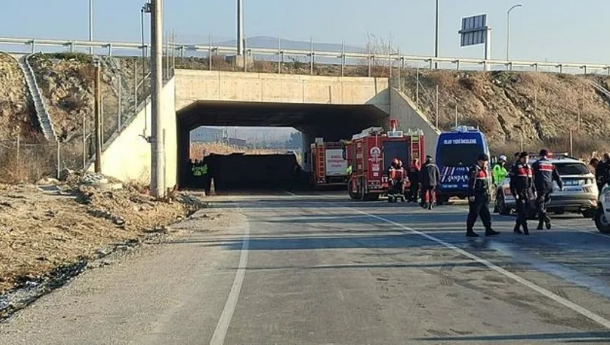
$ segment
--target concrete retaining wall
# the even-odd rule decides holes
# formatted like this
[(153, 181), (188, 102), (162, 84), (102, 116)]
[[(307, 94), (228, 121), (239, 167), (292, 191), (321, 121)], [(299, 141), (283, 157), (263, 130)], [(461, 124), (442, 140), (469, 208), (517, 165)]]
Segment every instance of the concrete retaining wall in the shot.
[(193, 70), (176, 70), (176, 111), (200, 100), (227, 101), (293, 103), (326, 104), (374, 104), (382, 110), (389, 113), (390, 109), (390, 100), (387, 91), (389, 84), (388, 78), (325, 77), (321, 76), (290, 75), (263, 73), (251, 73)]
[[(102, 155), (102, 173), (119, 179), (125, 182), (150, 183), (151, 145), (143, 138), (151, 135), (151, 106), (149, 102), (145, 107), (136, 117), (105, 150)], [(175, 105), (175, 83), (173, 78), (164, 86), (163, 91), (164, 102), (162, 112), (162, 126), (165, 130), (165, 173), (166, 187), (173, 187), (177, 182), (177, 142)]]
[(390, 102), (391, 106), (390, 113), (391, 118), (395, 118), (399, 120), (400, 125), (402, 129), (413, 128), (417, 128), (423, 130), (426, 143), (426, 154), (434, 156), (436, 152), (436, 146), (440, 132), (421, 112), (417, 111), (414, 103), (408, 96), (394, 88), (391, 88), (390, 93)]

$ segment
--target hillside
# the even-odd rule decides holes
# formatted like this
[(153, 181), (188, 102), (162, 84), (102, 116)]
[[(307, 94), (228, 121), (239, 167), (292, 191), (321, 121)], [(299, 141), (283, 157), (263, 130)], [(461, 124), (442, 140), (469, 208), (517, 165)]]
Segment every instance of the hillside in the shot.
[[(87, 133), (92, 133), (94, 96), (94, 72), (93, 65), (89, 56), (82, 54), (36, 54), (30, 60), (32, 67), (36, 74), (37, 80), (49, 108), (49, 112), (58, 137), (62, 142), (82, 141), (83, 121), (87, 124)], [(127, 117), (130, 111), (133, 111), (134, 85), (134, 59), (118, 59), (105, 57), (101, 61), (102, 71), (101, 75), (102, 113), (104, 138), (108, 138), (117, 129), (119, 110), (119, 98), (121, 98), (123, 118)]]
[[(458, 124), (477, 126), (487, 134), (493, 148), (499, 151), (518, 150), (523, 137), (524, 148), (534, 150), (542, 146), (548, 146), (553, 150), (566, 152), (569, 148), (569, 131), (573, 129), (574, 151), (579, 154), (587, 154), (594, 150), (608, 149), (610, 145), (607, 139), (610, 128), (610, 100), (596, 90), (591, 84), (591, 79), (607, 88), (610, 78), (599, 76), (579, 76), (564, 74), (525, 72), (493, 72), (489, 73), (457, 71), (441, 71), (419, 70), (419, 104), (431, 121), (435, 123), (435, 103), (436, 85), (439, 89), (439, 127), (445, 131), (455, 125), (455, 107), (457, 102)], [(415, 101), (418, 93), (416, 71), (409, 70), (403, 80), (403, 90)]]
[[(458, 123), (477, 126), (486, 132), (495, 151), (511, 151), (519, 149), (523, 140), (524, 148), (534, 150), (543, 145), (557, 151), (569, 150), (569, 130), (573, 128), (575, 154), (589, 154), (594, 150), (608, 150), (606, 136), (610, 131), (610, 100), (596, 90), (588, 81), (593, 80), (610, 88), (610, 77), (526, 72), (507, 72), (439, 71), (420, 69), (419, 74), (419, 104), (431, 122), (435, 123), (435, 86), (439, 86), (440, 128), (446, 130), (454, 125), (456, 98), (458, 106)], [(31, 61), (49, 108), (58, 136), (68, 143), (75, 162), (81, 161), (82, 151), (83, 117), (87, 122), (86, 134), (91, 136), (93, 119), (93, 74), (89, 57), (81, 54), (37, 54)], [(134, 68), (138, 62), (137, 70), (140, 79), (142, 63), (132, 58), (106, 58), (102, 60), (103, 115), (105, 139), (114, 132), (118, 124), (118, 101), (120, 92), (123, 111), (123, 122), (134, 111)], [(0, 137), (12, 137), (17, 129), (24, 133), (31, 133), (36, 127), (33, 110), (27, 99), (24, 81), (16, 61), (0, 54), (0, 95), (7, 96), (0, 98)], [(403, 91), (414, 100), (418, 97), (416, 70), (408, 69), (400, 72)], [(176, 68), (208, 69), (207, 59), (187, 58), (176, 60)], [(309, 64), (293, 61), (284, 63), (283, 73), (309, 74)], [(316, 64), (314, 70), (317, 75), (340, 75), (340, 66)], [(256, 61), (254, 71), (272, 73), (277, 70), (277, 64), (266, 61)], [(345, 75), (367, 75), (367, 66), (347, 66)], [(234, 69), (219, 56), (213, 64), (214, 69)], [(387, 66), (375, 65), (372, 70), (373, 76), (387, 76)], [(138, 100), (142, 99), (144, 89), (138, 87)], [(392, 75), (399, 75), (396, 68)], [(578, 126), (579, 115), (582, 121)]]
[(35, 112), (29, 98), (28, 92), (24, 76), (16, 60), (10, 56), (0, 52), (0, 140), (15, 140), (18, 134), (23, 138), (29, 138), (36, 136), (37, 126), (35, 119)]

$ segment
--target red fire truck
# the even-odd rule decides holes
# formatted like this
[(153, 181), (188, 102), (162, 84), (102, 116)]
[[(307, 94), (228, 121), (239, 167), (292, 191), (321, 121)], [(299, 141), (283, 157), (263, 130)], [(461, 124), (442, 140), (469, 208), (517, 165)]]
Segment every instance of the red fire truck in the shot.
[(351, 149), (345, 148), (345, 152), (351, 155), (348, 159), (352, 164), (352, 171), (348, 184), (348, 192), (351, 198), (365, 201), (376, 200), (381, 196), (387, 194), (388, 184), (388, 178), (386, 173), (394, 157), (402, 160), (404, 168), (408, 167), (413, 159), (421, 159), (424, 155), (424, 138), (422, 130), (411, 130), (407, 132), (396, 131), (396, 121), (391, 121), (392, 130), (385, 133), (381, 127), (373, 127), (363, 130), (360, 134), (354, 135), (349, 145)]
[(311, 145), (312, 183), (315, 188), (322, 188), (330, 186), (346, 185), (348, 180), (347, 167), (347, 161), (343, 154), (343, 144), (340, 142), (324, 142), (322, 138), (316, 138), (314, 143)]

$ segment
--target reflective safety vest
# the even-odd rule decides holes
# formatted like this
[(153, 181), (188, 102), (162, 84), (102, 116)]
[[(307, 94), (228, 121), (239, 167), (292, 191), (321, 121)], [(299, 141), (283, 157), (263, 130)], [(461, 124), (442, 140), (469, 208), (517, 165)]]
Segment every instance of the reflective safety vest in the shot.
[(508, 173), (507, 169), (499, 164), (495, 164), (492, 170), (492, 172), (493, 182), (497, 185), (501, 183), (502, 183), (508, 174)]
[(351, 165), (347, 167), (346, 171), (348, 175), (352, 174), (352, 167)]
[(199, 169), (201, 173), (201, 175), (207, 175), (208, 171), (208, 165), (206, 164), (200, 167), (199, 168)]
[(200, 176), (202, 175), (202, 171), (201, 171), (199, 166), (193, 166), (192, 169), (193, 176)]
[(404, 169), (402, 168), (397, 168), (399, 169), (393, 168), (391, 168), (389, 172), (389, 177), (392, 181), (393, 180), (399, 181), (404, 179)]

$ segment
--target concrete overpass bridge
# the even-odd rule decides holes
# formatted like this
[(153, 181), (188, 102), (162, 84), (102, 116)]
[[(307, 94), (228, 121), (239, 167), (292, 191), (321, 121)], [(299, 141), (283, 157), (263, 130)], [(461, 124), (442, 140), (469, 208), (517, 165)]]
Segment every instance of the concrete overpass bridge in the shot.
[[(173, 78), (166, 83), (163, 90), (164, 107), (161, 116), (161, 125), (164, 133), (165, 187), (171, 187), (179, 183), (180, 168), (189, 156), (189, 132), (200, 126), (250, 126), (293, 127), (303, 133), (303, 145), (307, 146), (317, 137), (323, 137), (327, 140), (345, 139), (367, 127), (376, 126), (388, 127), (390, 117), (399, 119), (403, 128), (421, 128), (428, 138), (428, 143), (435, 143), (439, 132), (416, 110), (413, 102), (391, 85), (389, 78), (347, 77), (334, 77), (190, 70), (176, 70)], [(102, 158), (102, 170), (106, 174), (128, 181), (148, 182), (150, 175), (150, 146), (144, 138), (150, 135), (150, 107), (148, 103), (135, 117), (120, 134), (105, 148)], [(427, 147), (427, 152), (434, 153), (434, 144)]]

